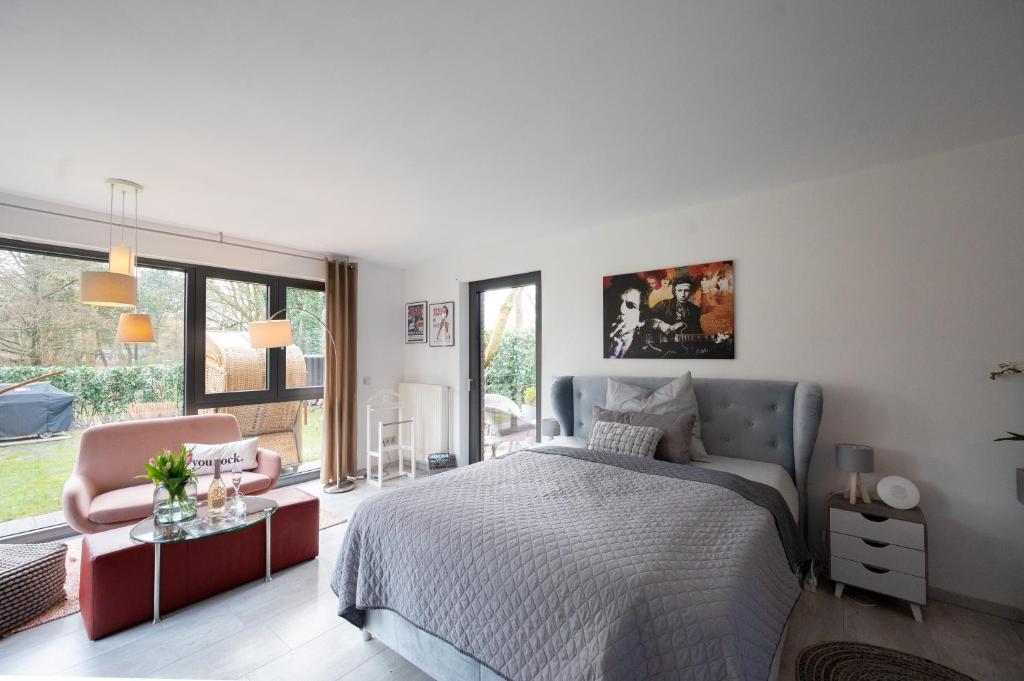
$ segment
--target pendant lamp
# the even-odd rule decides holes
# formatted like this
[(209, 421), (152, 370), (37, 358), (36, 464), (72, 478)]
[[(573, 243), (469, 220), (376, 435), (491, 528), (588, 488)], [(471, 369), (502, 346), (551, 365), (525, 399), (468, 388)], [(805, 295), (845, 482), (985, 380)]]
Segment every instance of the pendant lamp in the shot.
[[(143, 189), (140, 184), (127, 180), (112, 178), (105, 180), (110, 188), (109, 235), (110, 243), (108, 271), (83, 272), (80, 281), (80, 302), (98, 306), (125, 307), (135, 307), (137, 299), (137, 282), (135, 276), (135, 249), (125, 243), (125, 205), (128, 192), (133, 193), (135, 218), (135, 239), (137, 247), (138, 233), (138, 194)], [(119, 235), (121, 242), (114, 244), (114, 203), (115, 191), (120, 191), (122, 212)]]
[(149, 314), (143, 313), (121, 313), (116, 334), (116, 343), (155, 343), (155, 337)]
[[(80, 301), (91, 305), (114, 307), (135, 307), (137, 302), (136, 256), (138, 244), (138, 195), (143, 189), (142, 185), (132, 181), (109, 177), (105, 183), (110, 187), (109, 240), (108, 271), (82, 272), (80, 282)], [(120, 314), (116, 337), (116, 343), (155, 343), (155, 338), (149, 314), (135, 312)], [(129, 192), (133, 195), (134, 213), (134, 248), (125, 240), (126, 221), (126, 200)], [(115, 190), (121, 193), (121, 220), (119, 226), (119, 243), (114, 243), (114, 210)]]

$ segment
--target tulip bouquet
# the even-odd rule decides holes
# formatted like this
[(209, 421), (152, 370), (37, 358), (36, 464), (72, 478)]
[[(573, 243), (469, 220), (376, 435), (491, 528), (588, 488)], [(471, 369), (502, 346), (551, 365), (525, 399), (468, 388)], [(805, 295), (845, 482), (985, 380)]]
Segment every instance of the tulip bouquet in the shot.
[(182, 445), (180, 453), (176, 454), (167, 449), (149, 460), (145, 467), (146, 473), (136, 477), (152, 481), (156, 485), (162, 485), (166, 490), (171, 500), (182, 501), (186, 500), (186, 486), (196, 481), (195, 473), (191, 467), (192, 457), (191, 450)]

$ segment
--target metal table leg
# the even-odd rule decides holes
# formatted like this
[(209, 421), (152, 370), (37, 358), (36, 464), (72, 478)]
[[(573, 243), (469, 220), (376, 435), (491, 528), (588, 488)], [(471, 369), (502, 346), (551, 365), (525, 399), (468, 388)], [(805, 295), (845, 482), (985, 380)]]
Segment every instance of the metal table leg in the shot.
[(160, 574), (161, 568), (161, 545), (158, 543), (154, 543), (154, 553), (155, 557), (154, 568), (153, 608), (153, 624), (161, 622), (160, 611), (160, 584), (161, 578)]
[(271, 515), (268, 514), (265, 519), (265, 550), (266, 557), (265, 572), (265, 582), (270, 582), (272, 578), (271, 577)]

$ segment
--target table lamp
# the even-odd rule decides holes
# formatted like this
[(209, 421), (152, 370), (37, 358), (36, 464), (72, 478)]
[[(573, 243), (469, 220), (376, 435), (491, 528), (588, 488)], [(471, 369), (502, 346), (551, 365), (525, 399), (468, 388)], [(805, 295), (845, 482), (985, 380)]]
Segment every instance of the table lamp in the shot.
[(550, 418), (543, 418), (541, 424), (541, 436), (551, 438), (560, 435), (560, 424), (556, 419)]
[(857, 503), (858, 491), (865, 503), (870, 503), (871, 499), (864, 484), (861, 474), (873, 472), (873, 448), (865, 445), (849, 444), (838, 444), (836, 448), (836, 464), (839, 469), (850, 473), (849, 486), (849, 502), (853, 504)]

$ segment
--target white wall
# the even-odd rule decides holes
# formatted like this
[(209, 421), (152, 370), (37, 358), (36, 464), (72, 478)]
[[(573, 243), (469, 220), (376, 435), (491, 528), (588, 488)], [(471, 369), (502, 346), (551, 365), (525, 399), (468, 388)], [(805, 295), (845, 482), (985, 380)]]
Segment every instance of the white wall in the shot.
[[(1024, 428), (1024, 380), (991, 382), (986, 374), (999, 360), (1024, 360), (1024, 136), (837, 178), (686, 209), (679, 212), (543, 238), (436, 263), (407, 272), (404, 299), (459, 300), (467, 281), (541, 269), (543, 280), (543, 389), (547, 391), (552, 374), (674, 375), (689, 369), (699, 376), (813, 380), (824, 384), (825, 411), (811, 472), (810, 499), (814, 536), (819, 536), (827, 492), (842, 485), (832, 454), (836, 442), (853, 441), (874, 445), (878, 474), (902, 474), (918, 482), (930, 530), (930, 578), (938, 589), (1024, 609), (1024, 506), (1015, 500), (1014, 468), (1024, 465), (1024, 445), (992, 442), (1003, 430)], [(725, 259), (736, 260), (738, 356), (732, 361), (610, 360), (602, 359), (601, 278), (605, 275)], [(406, 379), (463, 386), (467, 311), (464, 298), (457, 315), (461, 343), (451, 350), (412, 345), (403, 348)]]
[(402, 271), (364, 261), (359, 264), (358, 286), (357, 353), (359, 383), (357, 393), (357, 406), (359, 467), (365, 466), (366, 441), (365, 406), (368, 399), (380, 390), (397, 390), (397, 385), (402, 379), (402, 350), (404, 341)]
[[(357, 367), (359, 379), (357, 414), (359, 424), (358, 443), (360, 466), (365, 460), (365, 443), (362, 406), (370, 395), (381, 389), (396, 389), (400, 374), (402, 340), (401, 271), (371, 262), (360, 261), (358, 286)], [(141, 256), (178, 262), (212, 266), (322, 281), (325, 275), (323, 262), (317, 258), (318, 254), (230, 238), (218, 243), (218, 234), (147, 222), (142, 224), (161, 233), (140, 233), (139, 250)], [(108, 247), (108, 226), (102, 223), (106, 216), (76, 208), (0, 193), (0, 236), (42, 243), (103, 250)], [(184, 238), (180, 235), (200, 236), (204, 241)]]

